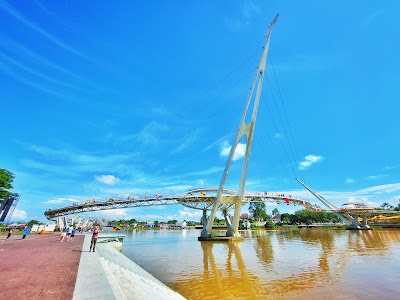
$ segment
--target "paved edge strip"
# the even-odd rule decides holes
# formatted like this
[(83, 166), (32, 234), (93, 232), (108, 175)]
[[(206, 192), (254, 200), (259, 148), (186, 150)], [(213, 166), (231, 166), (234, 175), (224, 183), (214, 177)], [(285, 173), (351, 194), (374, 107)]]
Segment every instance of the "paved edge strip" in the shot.
[(91, 236), (90, 234), (85, 234), (85, 239), (83, 243), (82, 250), (76, 282), (75, 288), (73, 296), (73, 300), (94, 299), (116, 299), (113, 292), (103, 268), (99, 256), (97, 252), (89, 252)]

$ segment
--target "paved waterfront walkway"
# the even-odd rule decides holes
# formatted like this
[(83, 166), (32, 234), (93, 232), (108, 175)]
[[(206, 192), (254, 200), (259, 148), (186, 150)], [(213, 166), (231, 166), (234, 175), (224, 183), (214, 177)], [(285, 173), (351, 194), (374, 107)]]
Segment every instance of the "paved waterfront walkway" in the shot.
[[(82, 249), (82, 253), (75, 289), (73, 296), (73, 300), (83, 300), (87, 299), (106, 300), (112, 300), (116, 299), (103, 268), (99, 257), (98, 252), (89, 252), (91, 236), (91, 234), (86, 234)], [(99, 242), (96, 247), (98, 248)]]
[(73, 242), (59, 242), (60, 234), (49, 234), (41, 235), (34, 233), (30, 233), (23, 241), (21, 235), (13, 235), (9, 240), (5, 240), (6, 236), (0, 235), (0, 291), (1, 299), (13, 300), (30, 299), (72, 299), (81, 255), (84, 236), (76, 236)]

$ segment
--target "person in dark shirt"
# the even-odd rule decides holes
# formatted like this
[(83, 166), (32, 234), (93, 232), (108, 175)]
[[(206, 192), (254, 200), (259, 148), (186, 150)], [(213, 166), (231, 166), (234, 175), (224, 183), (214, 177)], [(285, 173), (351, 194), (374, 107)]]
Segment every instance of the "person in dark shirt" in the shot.
[(74, 227), (71, 233), (70, 240), (71, 243), (74, 238), (76, 230)]
[(10, 227), (7, 238), (5, 239), (8, 239), (12, 234), (12, 230)]

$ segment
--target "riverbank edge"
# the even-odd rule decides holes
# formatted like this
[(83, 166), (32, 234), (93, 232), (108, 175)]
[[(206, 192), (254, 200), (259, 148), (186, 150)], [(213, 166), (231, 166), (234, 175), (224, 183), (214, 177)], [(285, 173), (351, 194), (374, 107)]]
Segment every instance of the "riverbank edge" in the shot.
[(119, 251), (113, 247), (112, 243), (97, 243), (96, 248), (96, 252), (89, 252), (91, 238), (91, 234), (85, 234), (85, 239), (82, 247), (82, 251), (76, 282), (73, 298), (73, 300), (94, 299), (117, 299), (114, 293), (100, 259), (102, 257), (134, 273), (151, 281), (160, 287), (168, 289), (180, 296), (184, 299), (184, 297), (171, 289)]

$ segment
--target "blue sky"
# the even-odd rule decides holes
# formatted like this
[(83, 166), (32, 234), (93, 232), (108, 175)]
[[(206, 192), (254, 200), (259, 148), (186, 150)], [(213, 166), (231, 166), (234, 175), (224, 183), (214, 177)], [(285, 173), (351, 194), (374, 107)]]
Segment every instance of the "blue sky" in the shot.
[[(400, 5), (397, 1), (354, 1), (350, 2), (312, 1), (301, 2), (257, 1), (150, 2), (128, 1), (109, 2), (25, 1), (12, 2), (0, 0), (0, 93), (3, 127), (0, 151), (0, 166), (15, 173), (14, 191), (22, 195), (14, 218), (19, 220), (35, 218), (44, 220), (43, 212), (48, 208), (94, 198), (150, 194), (181, 194), (190, 188), (218, 186), (219, 182), (261, 52), (267, 27), (276, 14), (280, 16), (273, 30), (248, 175), (246, 191), (284, 192), (315, 201), (293, 178), (300, 177), (310, 186), (337, 205), (354, 200), (376, 205), (386, 201), (397, 205), (400, 194), (399, 124), (400, 62), (398, 51), (400, 45), (398, 12)], [(111, 218), (135, 218), (140, 220), (199, 219), (201, 212), (178, 205), (106, 211), (90, 215)], [(240, 146), (225, 187), (237, 189), (243, 152)], [(296, 208), (288, 206), (280, 210), (293, 212)], [(268, 206), (269, 213), (275, 206)]]

